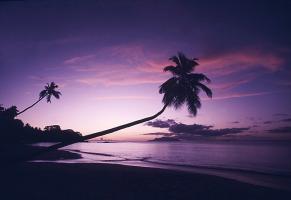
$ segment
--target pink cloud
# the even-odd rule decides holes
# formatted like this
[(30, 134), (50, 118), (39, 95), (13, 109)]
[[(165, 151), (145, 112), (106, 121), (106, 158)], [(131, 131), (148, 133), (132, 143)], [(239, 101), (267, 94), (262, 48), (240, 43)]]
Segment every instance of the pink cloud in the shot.
[[(229, 94), (222, 96), (213, 97), (212, 100), (221, 100), (236, 98), (241, 98), (245, 97), (258, 96), (271, 94), (271, 92), (254, 92), (252, 93), (237, 93)], [(212, 99), (207, 98), (203, 98), (203, 100), (210, 100)]]
[(200, 61), (200, 65), (199, 69), (204, 72), (207, 72), (217, 76), (224, 76), (250, 69), (261, 68), (273, 72), (279, 70), (284, 63), (284, 59), (275, 54), (268, 53), (264, 53), (257, 51), (251, 50), (239, 52), (229, 53), (225, 53), (225, 54), (202, 58)]
[[(73, 57), (64, 61), (65, 64), (72, 65), (72, 70), (79, 72), (90, 73), (90, 76), (76, 79), (78, 82), (90, 85), (96, 85), (100, 84), (107, 85), (124, 85), (147, 84), (160, 83), (166, 80), (166, 78), (171, 74), (162, 72), (165, 66), (173, 64), (163, 52), (158, 53), (158, 52), (147, 51), (142, 45), (134, 44), (122, 45), (107, 47), (99, 50), (93, 54), (82, 56)], [(265, 53), (250, 49), (239, 52), (231, 52), (213, 56), (205, 57), (200, 59), (200, 66), (198, 66), (197, 70), (207, 74), (211, 78), (232, 75), (235, 73), (240, 73), (240, 78), (238, 81), (229, 81), (225, 83), (215, 83), (210, 86), (214, 89), (228, 90), (251, 81), (256, 77), (249, 77), (244, 73), (241, 72), (251, 69), (264, 69), (272, 72), (279, 70), (284, 62), (282, 58), (275, 54)]]
[(136, 44), (133, 44), (129, 45), (119, 45), (110, 47), (103, 49), (104, 52), (108, 54), (113, 58), (117, 58), (122, 60), (131, 64), (133, 64), (145, 61), (147, 58), (146, 54), (147, 54), (143, 46), (141, 45)]
[(149, 84), (162, 83), (165, 79), (159, 76), (151, 75), (141, 75), (143, 74), (130, 75), (125, 72), (126, 73), (118, 72), (120, 73), (111, 74), (108, 76), (97, 75), (94, 77), (82, 78), (77, 80), (77, 82), (93, 86), (100, 84), (108, 86), (117, 85), (130, 85), (145, 84)]
[[(273, 72), (279, 70), (284, 63), (284, 59), (277, 55), (276, 54), (266, 53), (254, 50), (246, 50), (239, 52), (232, 52), (208, 57), (204, 57), (200, 58), (199, 62), (200, 64), (196, 70), (209, 73), (213, 75), (219, 76), (224, 75), (222, 76), (228, 75), (250, 69), (261, 68)], [(161, 72), (165, 66), (172, 65), (175, 64), (165, 59), (165, 57), (160, 57), (159, 59), (153, 60), (148, 61), (137, 67), (139, 70), (147, 72)]]
[(93, 99), (98, 100), (129, 100), (134, 99), (132, 100), (137, 100), (152, 99), (152, 97), (146, 96), (98, 96)]
[(256, 78), (253, 76), (247, 76), (246, 78), (235, 81), (230, 81), (219, 83), (215, 83), (214, 81), (211, 85), (211, 88), (214, 89), (223, 90), (227, 90), (232, 89), (241, 85), (246, 84), (250, 82)]
[(143, 72), (154, 73), (158, 73), (163, 72), (163, 68), (166, 66), (170, 65), (168, 61), (166, 60), (151, 60), (153, 61), (149, 61), (145, 62), (142, 64), (138, 66), (137, 65), (137, 69)]
[[(161, 83), (167, 79), (165, 79), (166, 73), (162, 72), (163, 64), (157, 60), (157, 55), (159, 54), (154, 54), (154, 52), (146, 52), (142, 46), (138, 45), (120, 45), (105, 48), (101, 50), (97, 53), (95, 57), (91, 55), (83, 57), (76, 57), (66, 61), (69, 63), (78, 63), (78, 65), (74, 65), (71, 69), (78, 72), (82, 72), (85, 74), (91, 73), (90, 74), (81, 78), (74, 79), (78, 82), (85, 84), (94, 86), (100, 84), (108, 86), (115, 85), (126, 85), (149, 84), (157, 84)], [(97, 57), (103, 54), (110, 58), (109, 61), (105, 57), (105, 63)], [(155, 70), (159, 67), (157, 66), (161, 66), (159, 70)]]

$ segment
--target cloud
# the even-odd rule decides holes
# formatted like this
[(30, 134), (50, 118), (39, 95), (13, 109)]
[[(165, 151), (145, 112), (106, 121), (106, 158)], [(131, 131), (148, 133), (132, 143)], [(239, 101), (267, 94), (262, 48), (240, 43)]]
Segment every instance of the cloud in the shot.
[(268, 132), (273, 133), (291, 133), (291, 127), (289, 126), (285, 126), (287, 127), (281, 127), (273, 129), (268, 130)]
[(100, 85), (111, 86), (117, 85), (120, 86), (130, 85), (149, 84), (158, 84), (162, 83), (165, 79), (162, 77), (158, 75), (150, 74), (143, 74), (129, 70), (124, 70), (126, 71), (113, 72), (110, 75), (106, 76), (101, 73), (95, 75), (90, 77), (82, 78), (76, 80), (77, 82), (92, 86)]
[(263, 124), (267, 125), (268, 124), (272, 124), (280, 122), (291, 122), (291, 118), (285, 118), (287, 119), (273, 120), (264, 121)]
[(196, 124), (190, 125), (188, 125), (181, 123), (178, 124), (176, 124), (170, 127), (169, 126), (169, 131), (175, 133), (184, 133), (199, 134), (203, 131), (208, 130), (214, 126), (208, 126)]
[(228, 90), (239, 86), (250, 82), (255, 79), (253, 78), (255, 77), (247, 77), (249, 78), (245, 78), (240, 80), (234, 81), (230, 81), (222, 83), (212, 83), (211, 88), (213, 89)]
[(212, 130), (213, 126), (208, 126), (196, 124), (190, 125), (188, 125), (180, 123), (172, 126), (169, 129), (169, 131), (177, 134), (186, 134), (204, 136), (220, 136), (224, 135), (240, 133), (244, 131), (249, 130), (249, 128), (231, 128), (217, 129), (213, 129)]
[(278, 117), (284, 117), (289, 116), (289, 114), (283, 113), (277, 113), (273, 114), (273, 116)]
[(28, 78), (36, 82), (34, 85), (43, 87), (44, 85), (53, 81), (60, 87), (58, 88), (63, 88), (67, 86), (69, 81), (73, 80), (71, 79), (73, 78), (58, 76), (41, 76), (33, 75), (29, 75)]
[[(116, 85), (120, 86), (144, 84), (159, 84), (166, 80), (167, 75), (162, 69), (164, 65), (160, 60), (166, 61), (165, 56), (161, 56), (161, 54), (154, 51), (147, 51), (144, 46), (140, 45), (128, 44), (130, 45), (120, 45), (103, 48), (92, 54), (81, 56), (75, 56), (64, 61), (64, 62), (68, 68), (80, 74), (79, 78), (75, 79), (76, 82), (92, 86), (102, 85), (111, 86)], [(159, 65), (159, 71), (152, 71), (153, 65), (157, 70)]]
[(93, 99), (98, 100), (127, 100), (131, 99), (138, 100), (150, 99), (153, 97), (145, 96), (98, 96)]
[[(99, 85), (108, 86), (125, 86), (147, 84), (162, 84), (170, 75), (162, 71), (163, 67), (169, 65), (174, 64), (168, 58), (166, 51), (154, 51), (143, 44), (128, 44), (126, 45), (116, 45), (100, 49), (92, 54), (77, 56), (73, 56), (65, 60), (64, 63), (76, 72), (82, 73), (82, 75), (75, 79), (76, 82), (94, 87)], [(227, 91), (251, 82), (257, 78), (257, 75), (251, 74), (241, 73), (242, 71), (250, 69), (261, 69), (273, 72), (279, 70), (285, 61), (278, 55), (248, 48), (244, 49), (239, 52), (226, 52), (201, 58), (200, 65), (197, 69), (215, 78), (218, 76), (227, 76), (231, 79), (232, 73), (240, 73), (240, 79), (236, 80), (230, 80), (223, 79), (218, 82), (214, 82), (210, 86), (214, 91), (214, 96), (211, 100), (221, 100), (266, 95), (272, 92), (262, 91), (246, 92)], [(221, 94), (217, 97), (215, 94)], [(210, 100), (205, 98), (201, 99)]]
[(79, 56), (73, 57), (65, 60), (64, 63), (65, 64), (74, 64), (72, 65), (78, 64), (82, 64), (82, 62), (84, 62), (96, 57), (96, 55), (90, 54), (91, 55)]
[(146, 133), (141, 135), (143, 135), (158, 136), (168, 136), (166, 137), (170, 136), (174, 136), (176, 134), (165, 132), (154, 132), (152, 133)]
[(167, 128), (171, 127), (171, 126), (176, 124), (176, 122), (172, 119), (162, 120), (156, 119), (158, 120), (147, 122), (145, 125), (154, 127), (159, 128)]
[(174, 142), (179, 141), (181, 140), (175, 137), (159, 137), (161, 138), (156, 138), (152, 140), (149, 141), (156, 142)]
[(212, 74), (216, 76), (223, 76), (232, 74), (251, 69), (255, 69), (257, 68), (266, 70), (274, 72), (280, 69), (285, 62), (285, 60), (276, 54), (268, 53), (261, 51), (249, 48), (250, 49), (240, 50), (240, 52), (227, 52), (202, 58), (200, 62), (201, 64), (201, 70)]
[(152, 135), (168, 137), (170, 136), (174, 137), (178, 139), (188, 140), (193, 139), (198, 136), (207, 137), (220, 136), (232, 134), (236, 134), (241, 133), (250, 129), (249, 127), (241, 128), (231, 128), (217, 129), (213, 129), (213, 126), (204, 125), (198, 124), (193, 124), (189, 125), (181, 123), (178, 123), (171, 119), (169, 120), (154, 120), (156, 121), (146, 123), (145, 125), (162, 128), (168, 128), (169, 133), (161, 132), (151, 133), (147, 133), (143, 135)]
[(263, 124), (270, 124), (274, 123), (274, 121), (264, 121)]
[[(271, 94), (271, 92), (249, 92), (251, 93), (245, 92), (247, 93), (244, 92), (240, 93), (235, 93), (229, 94), (222, 96), (214, 96), (211, 100), (222, 100), (236, 98), (241, 98), (245, 97), (258, 96)], [(209, 100), (208, 98), (201, 98), (204, 100)]]
[(278, 120), (281, 122), (291, 122), (291, 118), (285, 118), (287, 119)]
[(238, 121), (234, 121), (230, 123), (237, 124), (241, 122)]
[[(224, 51), (226, 52), (208, 56), (202, 56), (199, 61), (200, 64), (197, 69), (203, 72), (207, 72), (209, 74), (216, 77), (219, 76), (223, 76), (230, 75), (244, 71), (249, 70), (257, 69), (261, 69), (273, 72), (277, 71), (282, 68), (283, 64), (287, 61), (277, 54), (265, 52), (263, 50), (259, 50), (251, 48), (247, 49), (243, 49), (237, 52), (229, 51)], [(167, 62), (159, 60), (154, 61), (150, 61), (146, 64), (139, 67), (140, 71), (155, 72), (160, 72), (164, 66), (175, 64), (169, 61)], [(246, 80), (242, 80), (239, 82), (243, 83), (247, 82)]]

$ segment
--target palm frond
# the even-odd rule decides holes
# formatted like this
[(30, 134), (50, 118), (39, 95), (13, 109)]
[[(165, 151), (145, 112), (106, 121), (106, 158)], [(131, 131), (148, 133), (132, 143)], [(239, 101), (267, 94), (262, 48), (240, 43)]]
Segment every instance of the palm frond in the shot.
[(181, 65), (179, 58), (176, 56), (172, 56), (172, 57), (168, 59), (172, 61), (178, 66), (176, 67), (178, 67), (182, 66)]
[(164, 73), (165, 72), (169, 71), (170, 72), (174, 75), (179, 75), (179, 71), (177, 67), (173, 66), (169, 65), (171, 66), (168, 66), (164, 67), (163, 71), (164, 69)]
[(197, 114), (198, 107), (199, 109), (201, 106), (200, 98), (197, 95), (193, 94), (194, 95), (187, 96), (186, 103), (187, 101), (187, 108), (189, 112), (190, 113), (194, 116), (198, 115)]
[(197, 110), (196, 106), (192, 103), (190, 99), (187, 99), (187, 106), (188, 112), (194, 116), (198, 115), (197, 114)]
[(197, 83), (197, 87), (199, 87), (205, 92), (208, 97), (212, 98), (212, 94), (213, 96), (211, 89), (206, 86), (205, 85), (201, 83)]
[(169, 93), (165, 93), (163, 97), (162, 102), (166, 105), (171, 106), (174, 102), (174, 98), (175, 98), (173, 94)]
[(193, 59), (189, 59), (184, 53), (180, 52), (178, 52), (178, 57), (180, 61), (181, 65), (181, 67), (182, 71), (186, 74), (192, 72), (194, 69), (198, 64), (199, 63), (195, 61), (199, 60), (195, 58)]
[(57, 91), (52, 91), (52, 95), (56, 98), (59, 99), (61, 94), (61, 92)]
[(192, 82), (199, 82), (204, 81), (208, 83), (212, 82), (211, 81), (206, 75), (199, 73), (193, 73), (188, 75), (191, 79)]
[(180, 94), (176, 95), (173, 101), (173, 104), (176, 109), (180, 108), (185, 102), (186, 100), (186, 96), (183, 94)]
[(183, 66), (187, 64), (187, 62), (188, 58), (186, 57), (184, 53), (180, 52), (178, 52), (178, 58), (181, 64), (181, 66)]
[(51, 94), (48, 94), (46, 98), (47, 100), (47, 102), (51, 103)]
[(50, 88), (53, 89), (58, 88), (58, 85), (57, 85), (53, 82), (50, 83)]
[(47, 90), (42, 90), (39, 94), (39, 98), (42, 98), (46, 96), (47, 94)]
[(160, 86), (159, 92), (160, 94), (165, 93), (171, 92), (173, 91), (176, 84), (178, 80), (178, 78), (177, 77), (173, 77), (169, 79)]

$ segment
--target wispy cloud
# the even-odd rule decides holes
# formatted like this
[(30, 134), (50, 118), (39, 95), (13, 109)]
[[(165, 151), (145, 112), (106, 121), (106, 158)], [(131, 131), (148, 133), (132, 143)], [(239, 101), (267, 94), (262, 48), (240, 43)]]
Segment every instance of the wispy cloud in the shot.
[[(214, 100), (222, 100), (236, 98), (241, 98), (245, 97), (258, 96), (271, 94), (271, 92), (256, 92), (252, 93), (237, 93), (229, 94), (222, 96), (215, 96), (211, 99)], [(203, 98), (203, 100), (209, 100), (209, 98)]]
[(277, 113), (273, 114), (273, 116), (278, 117), (284, 117), (289, 116), (289, 114), (283, 113)]
[(268, 130), (268, 132), (273, 133), (291, 133), (291, 127), (289, 126), (285, 127), (281, 127)]
[(241, 85), (246, 84), (250, 82), (256, 78), (253, 76), (248, 76), (250, 77), (246, 77), (246, 78), (234, 81), (231, 81), (219, 83), (215, 83), (215, 82), (211, 84), (211, 88), (214, 89), (223, 90), (227, 90), (232, 89)]
[[(264, 69), (270, 71), (276, 71), (280, 69), (285, 62), (283, 58), (276, 54), (268, 53), (261, 51), (249, 48), (250, 49), (243, 50), (236, 52), (225, 52), (221, 54), (218, 54), (210, 56), (201, 57), (199, 61), (200, 65), (198, 66), (197, 70), (209, 73), (216, 76), (224, 76), (243, 71), (245, 70), (258, 68), (259, 69)], [(160, 72), (163, 66), (174, 64), (167, 60), (150, 60), (145, 65), (139, 66), (140, 70), (148, 72)]]
[[(160, 84), (166, 80), (169, 74), (162, 72), (163, 67), (169, 65), (173, 64), (164, 53), (153, 52), (146, 49), (144, 45), (132, 44), (127, 45), (122, 45), (107, 47), (99, 50), (95, 53), (81, 56), (74, 56), (64, 61), (65, 64), (71, 67), (74, 71), (82, 73), (80, 77), (75, 79), (76, 82), (92, 86), (104, 85), (107, 86), (121, 86), (145, 84)], [(261, 69), (273, 72), (279, 70), (284, 63), (284, 59), (276, 54), (267, 53), (250, 48), (236, 52), (224, 52), (224, 53), (201, 58), (200, 63), (197, 70), (207, 74), (214, 78), (218, 76), (225, 77), (216, 82), (214, 82), (209, 86), (214, 90), (214, 94), (220, 94), (220, 96), (214, 95), (213, 100), (219, 100), (266, 95), (271, 92), (236, 92), (231, 90), (243, 85), (250, 83), (258, 77), (253, 74), (242, 73), (243, 71), (251, 69)], [(240, 79), (234, 80), (234, 73), (240, 76)]]
[(145, 96), (98, 96), (93, 99), (98, 100), (131, 100), (129, 99), (139, 100), (150, 99), (153, 97)]
[[(81, 83), (94, 86), (100, 84), (108, 86), (115, 85), (128, 85), (147, 84), (160, 83), (164, 81), (165, 74), (163, 73), (160, 65), (161, 63), (157, 61), (157, 56), (160, 54), (149, 51), (146, 51), (143, 45), (129, 44), (131, 45), (122, 45), (107, 47), (99, 50), (94, 53), (88, 55), (80, 56), (75, 56), (68, 59), (64, 61), (67, 67), (68, 67), (76, 72), (82, 73), (82, 78), (77, 78), (76, 81)], [(156, 69), (158, 65), (160, 66), (159, 73), (156, 71), (147, 70), (147, 68), (152, 68), (153, 64)]]
[(278, 120), (281, 122), (291, 122), (291, 118), (285, 118), (287, 119)]
[(101, 84), (107, 86), (119, 85), (120, 86), (130, 85), (147, 84), (158, 84), (162, 83), (165, 79), (163, 77), (154, 75), (152, 74), (145, 74), (147, 75), (135, 73), (137, 74), (132, 74), (132, 71), (128, 71), (126, 72), (121, 72), (113, 73), (109, 76), (104, 76), (101, 74), (97, 74), (97, 75), (85, 78), (78, 79), (75, 81), (88, 85), (95, 86)]
[(79, 56), (73, 57), (65, 60), (64, 63), (65, 64), (80, 64), (85, 61), (89, 61), (88, 60), (93, 58), (97, 56), (96, 55), (90, 54), (91, 55)]
[(277, 55), (276, 54), (266, 53), (251, 49), (243, 50), (239, 52), (227, 52), (223, 54), (206, 57), (202, 58), (200, 62), (201, 64), (201, 70), (212, 74), (216, 76), (224, 76), (243, 71), (250, 69), (261, 68), (270, 71), (276, 71), (280, 69), (284, 63), (284, 59)]

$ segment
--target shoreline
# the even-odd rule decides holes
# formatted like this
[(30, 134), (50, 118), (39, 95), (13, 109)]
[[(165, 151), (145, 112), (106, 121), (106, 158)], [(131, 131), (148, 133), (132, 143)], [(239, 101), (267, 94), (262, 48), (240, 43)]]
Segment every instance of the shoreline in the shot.
[(211, 175), (202, 174), (163, 169), (127, 166), (116, 164), (72, 163), (68, 164), (62, 163), (34, 163), (36, 162), (5, 166), (1, 171), (3, 185), (1, 193), (2, 197), (11, 197), (9, 199), (25, 198), (34, 199), (94, 199), (98, 198), (105, 199), (193, 199), (275, 199), (290, 199), (291, 193), (286, 191), (257, 186), (228, 179)]
[(74, 162), (74, 160), (68, 160), (68, 162), (65, 160), (58, 161), (56, 160), (39, 160), (35, 161), (31, 161), (31, 163), (44, 163), (67, 164), (85, 164), (118, 165), (123, 166), (144, 168), (164, 170), (173, 171), (192, 174), (198, 174), (218, 177), (243, 183), (249, 184), (255, 186), (264, 187), (272, 189), (281, 190), (291, 192), (291, 178), (288, 176), (263, 173), (252, 171), (237, 170), (235, 169), (214, 168), (198, 166), (192, 166), (190, 167), (186, 166), (174, 165), (155, 163), (140, 161), (129, 162), (119, 161), (106, 162), (100, 161), (91, 163), (85, 162)]
[[(77, 164), (81, 163), (86, 164), (92, 164), (119, 165), (133, 167), (149, 168), (156, 169), (183, 172), (191, 174), (197, 174), (213, 176), (219, 177), (236, 181), (249, 184), (256, 186), (260, 186), (268, 188), (275, 189), (283, 190), (291, 192), (291, 179), (290, 175), (274, 174), (254, 171), (238, 169), (226, 168), (219, 168), (215, 167), (203, 166), (182, 165), (176, 164), (162, 163), (150, 161), (146, 159), (132, 159), (134, 160), (127, 159), (121, 160), (107, 159), (107, 157), (114, 157), (110, 154), (94, 153), (87, 152), (68, 150), (59, 150), (44, 154), (38, 159), (30, 162), (41, 163), (49, 163), (72, 164)], [(86, 160), (82, 158), (82, 153), (86, 153), (101, 156), (106, 158), (106, 160)]]

